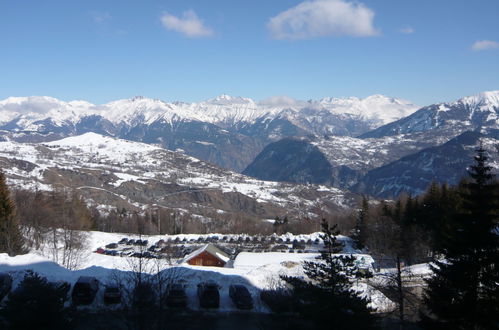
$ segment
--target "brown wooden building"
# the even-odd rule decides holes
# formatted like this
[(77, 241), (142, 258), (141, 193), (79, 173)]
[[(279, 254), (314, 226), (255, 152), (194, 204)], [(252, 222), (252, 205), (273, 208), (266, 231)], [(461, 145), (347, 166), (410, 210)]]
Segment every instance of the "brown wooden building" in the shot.
[(182, 261), (183, 263), (187, 263), (191, 265), (204, 266), (224, 267), (226, 263), (230, 260), (229, 255), (228, 255), (217, 247), (211, 244), (207, 244), (202, 247), (194, 251), (185, 257)]

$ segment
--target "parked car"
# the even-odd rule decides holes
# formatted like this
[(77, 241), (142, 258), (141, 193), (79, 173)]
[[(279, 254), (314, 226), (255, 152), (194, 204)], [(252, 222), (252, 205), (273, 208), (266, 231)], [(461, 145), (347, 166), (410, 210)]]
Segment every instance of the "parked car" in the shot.
[(107, 255), (113, 256), (117, 256), (118, 255), (118, 251), (114, 250), (105, 250), (104, 254)]
[(121, 290), (116, 286), (107, 286), (105, 289), (104, 293), (103, 298), (105, 304), (117, 304), (121, 302), (122, 295), (121, 294)]
[(157, 255), (152, 253), (148, 251), (144, 251), (142, 254), (142, 257), (151, 259), (153, 258), (157, 258)]
[(198, 284), (197, 288), (197, 292), (200, 305), (200, 307), (205, 308), (218, 308), (220, 299), (219, 291), (219, 287), (216, 283), (212, 282), (204, 282)]
[(185, 289), (183, 285), (179, 284), (173, 284), (168, 287), (168, 288), (165, 301), (167, 307), (174, 308), (185, 308), (187, 305), (187, 297)]
[(128, 238), (123, 238), (117, 243), (120, 244), (127, 244), (128, 240)]
[(86, 305), (92, 303), (99, 289), (99, 281), (95, 277), (87, 276), (80, 276), (73, 288), (72, 295), (72, 300), (73, 304), (80, 305)]
[(240, 309), (252, 309), (253, 307), (253, 301), (250, 293), (246, 287), (242, 285), (231, 285), (229, 288), (229, 295), (233, 302), (239, 310)]
[(0, 301), (9, 293), (12, 287), (12, 277), (7, 273), (0, 273)]
[(104, 254), (105, 253), (105, 249), (101, 248), (97, 248), (95, 252), (96, 253), (100, 254)]
[(118, 247), (118, 244), (116, 243), (112, 243), (108, 244), (104, 247), (107, 249), (114, 249)]

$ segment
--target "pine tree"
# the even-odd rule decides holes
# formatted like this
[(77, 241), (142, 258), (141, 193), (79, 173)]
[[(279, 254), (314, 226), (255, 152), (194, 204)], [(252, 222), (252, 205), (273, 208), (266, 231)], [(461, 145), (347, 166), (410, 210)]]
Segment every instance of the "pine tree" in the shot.
[(308, 279), (293, 277), (284, 277), (282, 278), (292, 286), (292, 296), (295, 302), (296, 308), (304, 318), (312, 320), (316, 329), (372, 329), (376, 327), (375, 318), (367, 306), (369, 302), (367, 299), (360, 297), (358, 293), (352, 289), (353, 281), (366, 276), (355, 263), (356, 259), (351, 255), (335, 255), (342, 250), (342, 244), (336, 241), (336, 237), (339, 233), (335, 226), (330, 227), (324, 219), (322, 225), (324, 248), (318, 262), (305, 262), (302, 266)]
[(0, 253), (7, 253), (11, 256), (22, 253), (24, 244), (22, 235), (19, 228), (19, 224), (15, 212), (15, 207), (10, 197), (9, 189), (7, 187), (4, 173), (0, 170)]
[(352, 234), (352, 238), (354, 243), (354, 248), (361, 250), (365, 247), (366, 239), (366, 226), (368, 221), (369, 213), (369, 202), (367, 197), (363, 196), (361, 208), (358, 212), (355, 227)]
[(69, 329), (68, 325), (65, 320), (64, 304), (67, 299), (67, 293), (63, 286), (57, 286), (49, 282), (44, 278), (34, 272), (28, 271), (16, 289), (9, 294), (5, 307), (1, 312), (6, 321), (9, 329)]
[(475, 164), (470, 167), (469, 173), (471, 180), (461, 185), (460, 190), (462, 201), (462, 210), (453, 217), (453, 224), (442, 247), (443, 260), (436, 260), (432, 269), (435, 275), (427, 281), (428, 287), (426, 293), (425, 300), (430, 316), (423, 315), (423, 325), (428, 328), (449, 329), (490, 329), (499, 327), (499, 268), (499, 240), (498, 229), (499, 211), (497, 191), (497, 183), (492, 181), (491, 167), (486, 165), (487, 159), (486, 152), (481, 145), (476, 151)]

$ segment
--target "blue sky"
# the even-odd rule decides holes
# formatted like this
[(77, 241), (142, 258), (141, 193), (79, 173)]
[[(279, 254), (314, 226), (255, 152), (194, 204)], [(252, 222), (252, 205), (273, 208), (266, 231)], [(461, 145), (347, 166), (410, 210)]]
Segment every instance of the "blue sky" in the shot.
[(482, 91), (499, 90), (499, 1), (429, 0), (408, 1), (392, 0), (364, 0), (355, 2), (346, 0), (317, 0), (313, 1), (261, 0), (246, 1), (226, 0), (161, 0), (139, 1), (125, 0), (71, 1), (63, 0), (27, 1), (2, 0), (0, 6), (0, 100), (9, 96), (47, 95), (66, 100), (82, 99), (98, 103), (140, 95), (171, 101), (201, 101), (223, 93), (260, 100), (273, 96), (284, 95), (305, 100), (326, 97), (366, 96), (378, 93), (407, 99), (419, 105), (452, 100)]

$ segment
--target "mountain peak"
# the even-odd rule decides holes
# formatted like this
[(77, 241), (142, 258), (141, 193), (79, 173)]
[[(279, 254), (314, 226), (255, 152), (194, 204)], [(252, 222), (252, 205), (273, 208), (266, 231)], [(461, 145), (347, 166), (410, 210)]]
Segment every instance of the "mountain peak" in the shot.
[(216, 97), (217, 98), (207, 100), (206, 102), (201, 102), (203, 103), (207, 103), (223, 105), (234, 104), (243, 104), (254, 103), (252, 99), (241, 97), (237, 97), (231, 96), (227, 94), (222, 94)]
[(492, 107), (499, 108), (499, 90), (494, 91), (487, 91), (483, 92), (470, 96), (465, 97), (457, 101), (462, 103), (473, 107), (477, 107), (481, 109), (488, 109)]
[(362, 99), (357, 97), (339, 98), (330, 97), (321, 99), (318, 103), (319, 104), (333, 113), (342, 114), (347, 114), (359, 116), (367, 119), (379, 121), (385, 124), (411, 114), (419, 108), (419, 107), (405, 100), (392, 98), (381, 94), (375, 94)]

